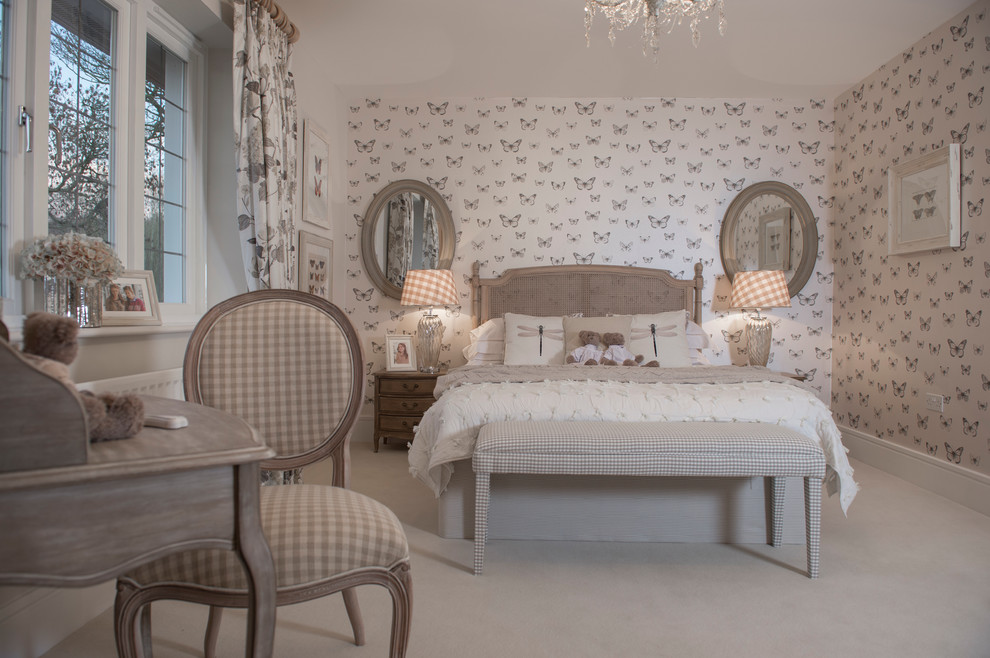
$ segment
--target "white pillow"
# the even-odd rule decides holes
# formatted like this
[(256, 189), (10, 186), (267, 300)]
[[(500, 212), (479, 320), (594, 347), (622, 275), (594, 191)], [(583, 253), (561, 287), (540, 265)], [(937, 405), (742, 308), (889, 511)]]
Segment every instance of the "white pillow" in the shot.
[(564, 365), (564, 334), (562, 317), (541, 317), (507, 313), (504, 316), (504, 330), (505, 340), (504, 361), (505, 365)]
[(685, 367), (693, 365), (689, 354), (684, 310), (656, 314), (639, 314), (631, 316), (631, 337), (626, 347), (634, 354), (644, 356), (644, 362), (657, 360), (661, 367)]
[(468, 365), (499, 365), (503, 364), (504, 346), (504, 322), (502, 318), (496, 318), (487, 321), (469, 332), (470, 342), (462, 351)]
[(689, 349), (701, 350), (710, 347), (710, 340), (708, 335), (701, 326), (688, 319), (686, 326), (687, 341)]

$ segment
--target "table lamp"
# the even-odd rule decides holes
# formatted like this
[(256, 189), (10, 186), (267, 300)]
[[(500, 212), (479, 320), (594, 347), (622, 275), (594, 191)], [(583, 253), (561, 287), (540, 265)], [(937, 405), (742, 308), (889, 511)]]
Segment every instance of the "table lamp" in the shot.
[(406, 272), (400, 303), (404, 306), (425, 306), (429, 307), (417, 325), (417, 356), (420, 364), (419, 371), (427, 373), (435, 373), (439, 371), (439, 360), (442, 337), (445, 329), (441, 319), (433, 313), (432, 306), (456, 304), (458, 300), (452, 272), (448, 270), (410, 270)]
[(791, 307), (790, 295), (784, 271), (762, 271), (741, 271), (736, 273), (733, 279), (730, 307), (735, 308), (756, 310), (756, 317), (750, 316), (746, 328), (749, 365), (767, 366), (771, 346), (772, 326), (769, 319), (760, 315), (760, 309), (783, 307)]

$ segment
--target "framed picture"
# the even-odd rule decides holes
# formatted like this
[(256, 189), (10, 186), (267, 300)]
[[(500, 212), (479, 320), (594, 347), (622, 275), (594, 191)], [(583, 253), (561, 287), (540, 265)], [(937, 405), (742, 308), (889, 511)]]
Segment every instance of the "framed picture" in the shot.
[(326, 238), (301, 230), (299, 234), (298, 277), (298, 289), (318, 296), (332, 302), (332, 264), (333, 242)]
[(413, 345), (413, 336), (409, 335), (386, 335), (386, 350), (387, 360), (386, 369), (389, 371), (412, 371), (416, 370), (416, 366), (415, 351)]
[(103, 326), (142, 325), (160, 325), (162, 324), (153, 272), (146, 270), (126, 270), (109, 285), (104, 287), (103, 310)]
[(888, 223), (888, 254), (898, 254), (960, 246), (961, 232), (961, 204), (960, 149), (958, 144), (950, 144), (909, 162), (890, 167), (888, 174), (889, 214)]
[(329, 141), (323, 131), (311, 120), (307, 119), (304, 123), (303, 158), (303, 219), (308, 222), (329, 229), (330, 225), (329, 206)]
[(759, 270), (790, 270), (791, 208), (786, 206), (759, 217)]

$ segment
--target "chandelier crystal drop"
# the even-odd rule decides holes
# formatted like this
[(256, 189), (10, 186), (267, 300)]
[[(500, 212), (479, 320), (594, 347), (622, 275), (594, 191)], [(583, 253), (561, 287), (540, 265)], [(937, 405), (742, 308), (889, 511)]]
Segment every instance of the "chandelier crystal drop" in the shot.
[(642, 18), (644, 23), (643, 45), (644, 55), (650, 53), (657, 59), (659, 51), (659, 38), (661, 30), (665, 29), (668, 34), (683, 21), (687, 20), (691, 28), (693, 45), (697, 47), (700, 42), (700, 26), (702, 19), (707, 19), (713, 11), (717, 10), (718, 17), (719, 33), (724, 36), (726, 25), (723, 0), (586, 0), (585, 14), (586, 38), (589, 48), (591, 24), (596, 11), (604, 14), (609, 20), (609, 41), (614, 46), (616, 31), (624, 29), (632, 25)]

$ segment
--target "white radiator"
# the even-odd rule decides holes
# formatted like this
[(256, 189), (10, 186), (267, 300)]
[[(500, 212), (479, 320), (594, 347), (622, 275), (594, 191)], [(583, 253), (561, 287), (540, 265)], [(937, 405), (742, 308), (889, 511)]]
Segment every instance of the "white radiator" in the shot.
[(182, 368), (167, 369), (125, 376), (92, 381), (78, 384), (77, 388), (95, 393), (128, 393), (150, 395), (180, 400), (184, 399), (182, 380)]

